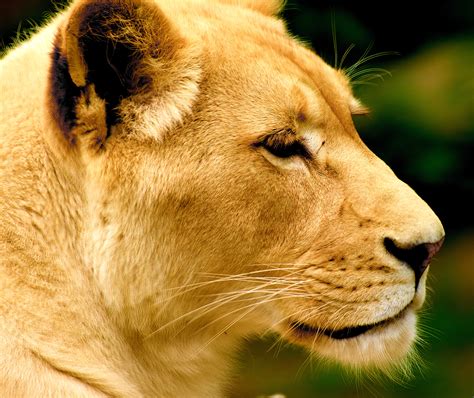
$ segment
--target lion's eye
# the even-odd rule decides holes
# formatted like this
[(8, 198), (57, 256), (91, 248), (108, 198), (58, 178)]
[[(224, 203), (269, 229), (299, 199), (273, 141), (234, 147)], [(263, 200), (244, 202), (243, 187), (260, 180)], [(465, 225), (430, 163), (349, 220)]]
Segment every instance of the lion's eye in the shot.
[(266, 136), (263, 140), (259, 141), (256, 145), (262, 147), (273, 155), (282, 158), (288, 158), (294, 156), (299, 156), (310, 160), (312, 157), (303, 140), (296, 137), (297, 135), (286, 132), (280, 132)]

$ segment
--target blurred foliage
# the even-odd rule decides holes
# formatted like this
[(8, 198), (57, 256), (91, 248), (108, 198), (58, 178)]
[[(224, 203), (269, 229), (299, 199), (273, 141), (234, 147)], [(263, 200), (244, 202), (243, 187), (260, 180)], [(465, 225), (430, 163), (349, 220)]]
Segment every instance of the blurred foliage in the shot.
[[(367, 145), (384, 160), (432, 206), (444, 223), (447, 233), (445, 247), (431, 267), (431, 285), (435, 293), (431, 295), (422, 323), (426, 342), (420, 353), (428, 366), (411, 380), (402, 385), (388, 382), (357, 381), (337, 367), (307, 360), (307, 354), (294, 347), (282, 347), (271, 338), (263, 341), (253, 341), (242, 353), (240, 372), (234, 383), (232, 397), (255, 397), (262, 394), (285, 393), (290, 398), (331, 397), (469, 397), (474, 395), (474, 180), (473, 174), (474, 136), (474, 2), (470, 0), (454, 0), (449, 2), (425, 4), (402, 0), (392, 3), (354, 2), (339, 0), (328, 2), (289, 0), (284, 13), (290, 30), (312, 46), (328, 63), (333, 64), (335, 58), (331, 19), (334, 14), (339, 59), (351, 43), (356, 44), (343, 66), (347, 67), (356, 62), (370, 44), (375, 42), (374, 51), (398, 51), (401, 55), (382, 58), (371, 64), (389, 70), (392, 76), (372, 81), (375, 85), (355, 86), (355, 92), (372, 110), (371, 115), (357, 120), (358, 129)], [(0, 43), (8, 45), (17, 34), (20, 20), (30, 19), (38, 22), (55, 7), (46, 0), (19, 0), (12, 2), (0, 2)]]

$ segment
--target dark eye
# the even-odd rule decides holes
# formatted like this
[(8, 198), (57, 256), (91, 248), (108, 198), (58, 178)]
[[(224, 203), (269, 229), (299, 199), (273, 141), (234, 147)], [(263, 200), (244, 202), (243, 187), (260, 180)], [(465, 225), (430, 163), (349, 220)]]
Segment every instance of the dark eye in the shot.
[(300, 156), (310, 160), (311, 156), (302, 139), (298, 139), (294, 133), (288, 132), (279, 132), (267, 136), (255, 145), (258, 147), (262, 147), (275, 156), (282, 158), (288, 158), (294, 156)]

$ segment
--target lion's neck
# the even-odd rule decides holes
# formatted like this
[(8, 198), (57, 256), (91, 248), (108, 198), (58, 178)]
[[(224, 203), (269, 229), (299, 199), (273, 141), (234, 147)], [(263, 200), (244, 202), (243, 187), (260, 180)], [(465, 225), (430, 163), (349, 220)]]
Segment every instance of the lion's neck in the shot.
[[(111, 308), (104, 298), (104, 293), (97, 282), (82, 250), (87, 245), (83, 244), (80, 231), (83, 225), (82, 216), (78, 211), (83, 206), (79, 202), (70, 207), (65, 204), (74, 202), (65, 192), (60, 190), (62, 176), (57, 175), (53, 181), (43, 180), (39, 184), (48, 188), (47, 198), (53, 195), (64, 200), (63, 204), (43, 202), (37, 198), (26, 198), (22, 203), (31, 214), (30, 221), (35, 223), (36, 233), (42, 242), (40, 246), (26, 249), (31, 260), (41, 259), (40, 263), (26, 261), (20, 266), (18, 274), (24, 274), (23, 279), (42, 284), (49, 278), (43, 296), (36, 291), (39, 286), (23, 287), (14, 287), (17, 293), (21, 291), (26, 301), (21, 307), (35, 309), (35, 314), (18, 314), (19, 319), (28, 318), (34, 329), (25, 328), (21, 332), (28, 340), (32, 351), (60, 373), (73, 376), (95, 389), (114, 396), (219, 397), (231, 364), (229, 360), (239, 340), (225, 335), (213, 340), (213, 335), (196, 333), (192, 330), (174, 335), (175, 327), (150, 335), (148, 324), (145, 333), (140, 327), (138, 314), (132, 325), (123, 316), (131, 310), (118, 307)], [(172, 311), (159, 321), (164, 324), (172, 321)], [(34, 274), (35, 278), (44, 274), (45, 280), (32, 280), (26, 273)], [(61, 220), (69, 219), (67, 228), (60, 228)], [(33, 241), (34, 237), (23, 236), (17, 239)], [(34, 272), (35, 267), (41, 267), (41, 274)], [(145, 309), (139, 306), (132, 310), (138, 312)], [(28, 297), (37, 298), (30, 302)], [(80, 195), (74, 200), (82, 200)], [(15, 212), (22, 210), (16, 207)]]
[(134, 375), (134, 380), (143, 392), (145, 396), (188, 397), (222, 397), (222, 388), (228, 376), (232, 362), (231, 358), (234, 354), (236, 341), (230, 339), (210, 342), (208, 338), (189, 335), (178, 336), (155, 336), (149, 339), (131, 339), (127, 341), (133, 349), (134, 359), (140, 370)]
[[(174, 335), (169, 330), (151, 335), (141, 330), (138, 320), (129, 325), (123, 315), (130, 311), (119, 307), (111, 308), (104, 299), (105, 295), (94, 276), (86, 255), (81, 231), (84, 227), (84, 216), (81, 212), (83, 197), (79, 189), (74, 192), (64, 190), (68, 176), (62, 174), (54, 159), (45, 157), (37, 164), (28, 167), (44, 171), (44, 175), (36, 175), (30, 186), (38, 187), (41, 192), (27, 195), (28, 187), (16, 189), (17, 193), (25, 192), (21, 200), (11, 204), (8, 211), (12, 218), (22, 220), (25, 226), (16, 225), (16, 231), (25, 231), (24, 235), (8, 236), (15, 246), (10, 252), (26, 251), (28, 259), (12, 259), (17, 263), (16, 275), (21, 277), (11, 285), (16, 294), (11, 300), (24, 301), (18, 308), (34, 308), (34, 313), (17, 314), (18, 319), (12, 322), (9, 334), (19, 333), (29, 341), (29, 349), (44, 361), (46, 367), (52, 367), (60, 374), (70, 375), (95, 389), (114, 396), (218, 397), (222, 395), (221, 390), (230, 366), (230, 357), (238, 340), (225, 336), (212, 341), (212, 336), (191, 333)], [(172, 311), (159, 321), (164, 324), (172, 321)], [(30, 320), (20, 328), (14, 322), (22, 322), (22, 318)], [(31, 282), (31, 286), (20, 285), (20, 280)], [(132, 310), (138, 312), (145, 308), (138, 306)], [(27, 326), (34, 325), (34, 329)]]
[[(43, 104), (47, 88), (41, 77), (48, 74), (48, 59), (50, 51), (40, 47), (53, 42), (53, 27), (35, 36), (35, 42), (29, 42), (2, 61), (11, 63), (10, 67), (0, 69), (0, 101), (7, 107), (1, 113), (9, 117), (0, 120), (3, 129), (0, 156), (10, 160), (7, 168), (0, 167), (1, 180), (9, 183), (1, 186), (1, 197), (11, 199), (0, 202), (0, 211), (6, 215), (0, 229), (2, 240), (12, 246), (5, 251), (10, 257), (3, 256), (0, 266), (0, 285), (4, 302), (15, 302), (16, 318), (0, 319), (0, 336), (6, 336), (5, 341), (21, 336), (28, 342), (28, 350), (44, 363), (45, 368), (71, 376), (98, 390), (114, 396), (133, 397), (161, 396), (172, 397), (219, 396), (229, 367), (229, 358), (238, 340), (225, 336), (210, 342), (209, 336), (157, 333), (150, 337), (139, 331), (139, 324), (129, 325), (117, 319), (120, 308), (110, 309), (104, 299), (104, 293), (94, 276), (93, 268), (87, 258), (95, 253), (86, 253), (83, 232), (87, 226), (86, 219), (87, 198), (83, 191), (83, 179), (60, 151), (53, 151), (57, 139), (45, 121), (44, 109), (37, 104)], [(10, 86), (1, 84), (20, 79), (29, 81), (15, 86), (31, 88), (24, 92), (12, 92)], [(17, 102), (8, 101), (7, 97), (20, 98)], [(22, 314), (20, 308), (29, 309)], [(10, 156), (21, 152), (21, 156)]]

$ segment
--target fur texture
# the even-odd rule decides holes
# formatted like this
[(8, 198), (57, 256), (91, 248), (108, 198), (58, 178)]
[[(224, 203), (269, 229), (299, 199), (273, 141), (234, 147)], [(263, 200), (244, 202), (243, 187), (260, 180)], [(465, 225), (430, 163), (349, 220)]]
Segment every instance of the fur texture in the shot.
[(444, 234), (441, 223), (427, 205), (360, 141), (351, 116), (362, 112), (342, 71), (335, 70), (290, 36), (276, 16), (282, 4), (269, 0), (224, 1), (213, 0), (77, 0), (35, 35), (5, 55), (0, 64), (0, 395), (11, 397), (219, 397), (225, 395), (234, 352), (245, 336), (273, 331), (315, 353), (353, 366), (386, 368), (404, 359), (416, 335), (416, 311), (424, 301), (426, 271), (415, 290), (414, 268), (386, 250), (384, 239), (391, 239), (400, 250), (440, 241)]

